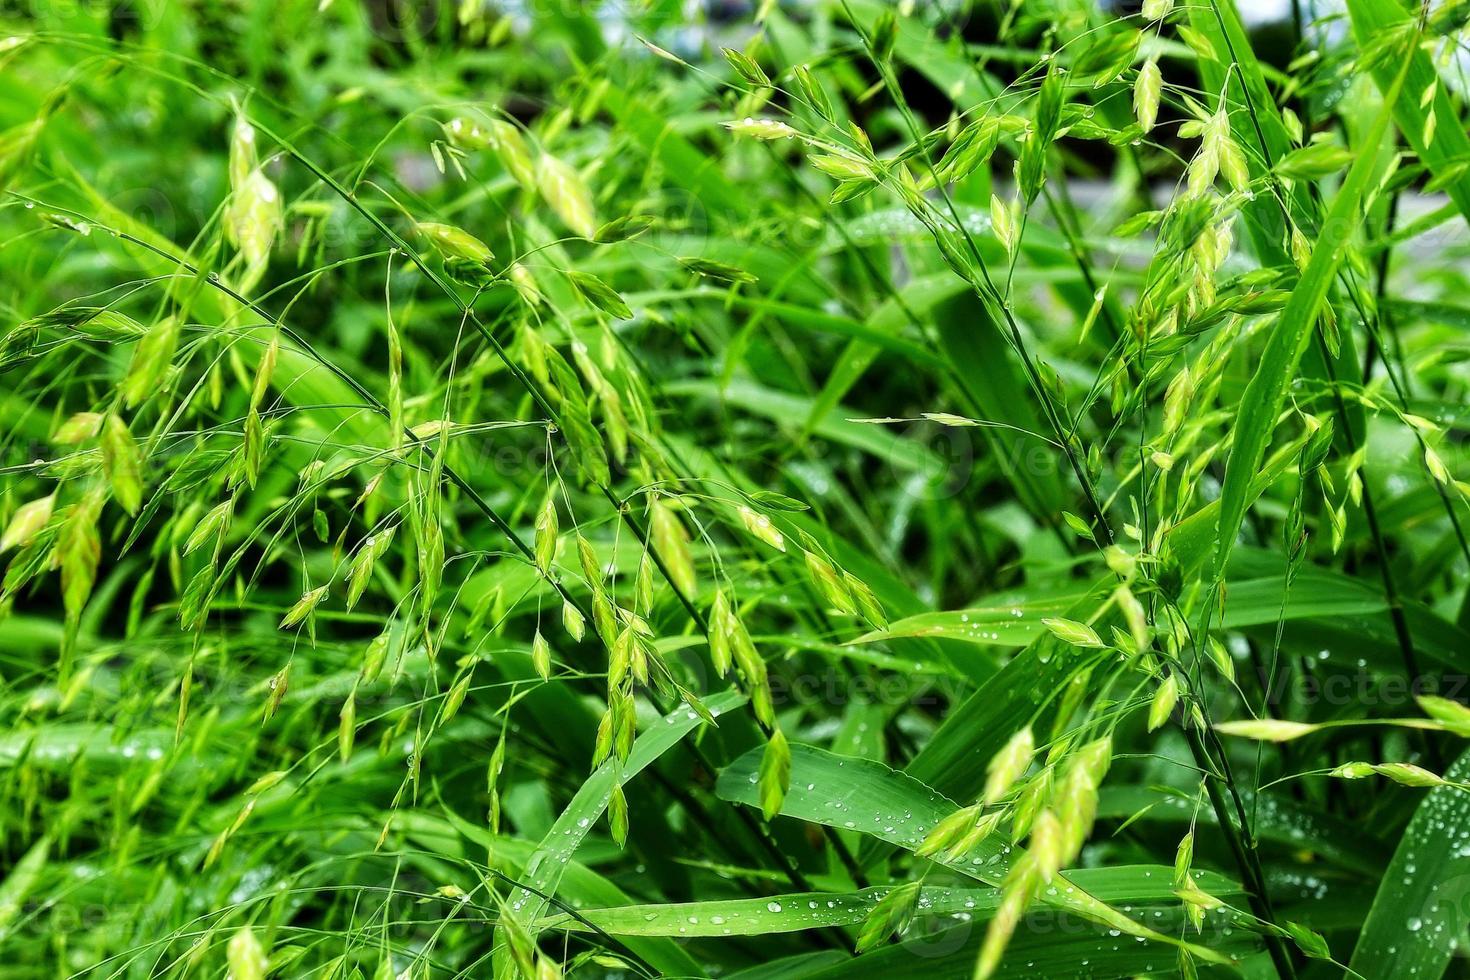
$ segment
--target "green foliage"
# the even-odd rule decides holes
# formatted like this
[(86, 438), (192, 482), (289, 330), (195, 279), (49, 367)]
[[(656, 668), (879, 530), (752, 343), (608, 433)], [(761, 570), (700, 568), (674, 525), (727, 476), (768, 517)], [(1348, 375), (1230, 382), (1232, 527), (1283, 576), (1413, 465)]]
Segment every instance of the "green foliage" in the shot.
[(1348, 0), (1341, 15), (1253, 33), (1235, 3), (1146, 2), (1133, 14), (1083, 0), (1002, 3), (764, 0), (723, 19), (692, 3), (278, 3), (24, 5), (0, 13), (0, 963), (15, 977), (596, 977), (1462, 976), (1466, 935), (1470, 617), (1465, 329), (1470, 168), (1461, 62), (1470, 5)]

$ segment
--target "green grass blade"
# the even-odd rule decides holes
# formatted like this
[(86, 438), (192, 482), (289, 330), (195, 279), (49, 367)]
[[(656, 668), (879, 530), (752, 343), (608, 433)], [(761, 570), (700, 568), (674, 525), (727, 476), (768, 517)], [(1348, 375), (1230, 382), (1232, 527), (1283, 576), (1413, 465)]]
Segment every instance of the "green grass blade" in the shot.
[[(564, 869), (591, 828), (605, 812), (614, 783), (625, 784), (675, 746), (704, 722), (692, 709), (681, 706), (637, 738), (627, 762), (620, 766), (611, 761), (600, 767), (585, 781), (542, 841), (536, 854), (527, 864), (526, 884), (542, 893), (554, 894)], [(510, 906), (532, 922), (545, 911), (545, 901), (529, 891), (516, 890), (510, 898)], [(704, 704), (715, 718), (743, 704), (746, 698), (736, 691), (708, 697)]]
[(46, 865), (51, 846), (51, 838), (43, 837), (32, 844), (22, 857), (11, 867), (0, 885), (0, 939), (5, 939), (24, 910), (23, 906), (27, 898), (34, 889)]
[[(775, 895), (770, 897), (662, 905), (638, 905), (582, 911), (585, 921), (615, 936), (664, 936), (684, 938), (754, 936), (860, 924), (891, 887), (876, 887), (850, 893), (817, 892)], [(1068, 878), (1099, 900), (1114, 904), (1165, 905), (1173, 904), (1172, 868), (1157, 866), (1128, 866), (1077, 870)], [(996, 889), (924, 887), (916, 903), (919, 917), (966, 915), (980, 922), (992, 915), (1000, 897)], [(1239, 893), (1239, 885), (1220, 875), (1209, 872), (1199, 879), (1200, 887), (1223, 899)], [(543, 927), (585, 931), (590, 927), (573, 916), (562, 914), (548, 918)]]
[[(1372, 75), (1386, 101), (1392, 103), (1395, 120), (1400, 131), (1431, 172), (1446, 179), (1444, 189), (1466, 219), (1470, 222), (1470, 173), (1465, 169), (1470, 160), (1470, 138), (1459, 123), (1459, 114), (1427, 51), (1415, 44), (1408, 54), (1407, 65), (1401, 65), (1398, 58), (1385, 59), (1374, 67)], [(1346, 4), (1354, 36), (1364, 46), (1395, 32), (1412, 31), (1416, 16), (1395, 0), (1349, 0)], [(1431, 110), (1443, 125), (1436, 125), (1430, 140), (1425, 139), (1428, 115)], [(1408, 72), (1401, 84), (1395, 82), (1402, 66)], [(1427, 104), (1423, 98), (1432, 86), (1435, 92)]]
[[(1283, 312), (1272, 329), (1258, 365), (1242, 397), (1221, 495), (1214, 568), (1215, 581), (1221, 581), (1246, 512), (1254, 498), (1253, 489), (1262, 459), (1276, 429), (1289, 386), (1351, 238), (1363, 220), (1363, 200), (1373, 182), (1379, 162), (1373, 153), (1358, 154), (1323, 222), (1321, 234)], [(1365, 146), (1377, 147), (1387, 131), (1392, 113), (1390, 97), (1364, 140)], [(1402, 72), (1393, 89), (1394, 97), (1403, 83)]]

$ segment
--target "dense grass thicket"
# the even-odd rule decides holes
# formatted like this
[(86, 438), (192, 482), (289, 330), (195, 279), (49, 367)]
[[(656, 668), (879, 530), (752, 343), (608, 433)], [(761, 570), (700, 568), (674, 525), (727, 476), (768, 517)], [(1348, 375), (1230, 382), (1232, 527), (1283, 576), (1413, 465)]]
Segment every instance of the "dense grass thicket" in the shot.
[(0, 978), (412, 979), (502, 977), (1184, 977), (1429, 979), (1470, 976), (1470, 457), (1470, 136), (1466, 0), (1296, 0), (1269, 25), (1231, 0), (1100, 5), (1091, 0), (464, 0), (38, 1), (0, 7)]

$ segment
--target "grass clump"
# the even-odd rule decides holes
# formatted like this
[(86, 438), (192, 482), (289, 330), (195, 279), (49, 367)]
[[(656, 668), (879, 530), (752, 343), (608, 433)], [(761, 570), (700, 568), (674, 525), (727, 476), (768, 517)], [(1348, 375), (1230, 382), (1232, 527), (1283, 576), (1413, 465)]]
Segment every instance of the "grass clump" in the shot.
[(1463, 341), (1470, 182), (1458, 59), (1469, 7), (1349, 0), (1342, 12), (1253, 33), (1233, 0), (1116, 12), (1086, 3), (759, 3), (729, 19), (687, 4), (362, 4), (122, 4), (4, 14), (0, 112), (0, 615), (0, 956), (22, 977), (920, 976), (1442, 976), (1463, 973), (1470, 736)]

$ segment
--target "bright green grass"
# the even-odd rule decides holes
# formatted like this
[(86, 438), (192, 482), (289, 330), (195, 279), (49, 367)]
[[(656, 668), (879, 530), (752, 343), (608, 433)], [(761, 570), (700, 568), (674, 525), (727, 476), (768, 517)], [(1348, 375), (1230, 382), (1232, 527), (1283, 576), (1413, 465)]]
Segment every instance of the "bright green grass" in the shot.
[(315, 3), (152, 3), (0, 13), (0, 892), (0, 977), (600, 977), (1464, 977), (1470, 889), (1470, 636), (1466, 366), (1470, 145), (1462, 119), (1465, 4), (1350, 0), (1342, 14), (1253, 35), (1230, 0), (1106, 14), (1089, 1), (770, 4), (714, 24), (679, 2), (488, 5)]

